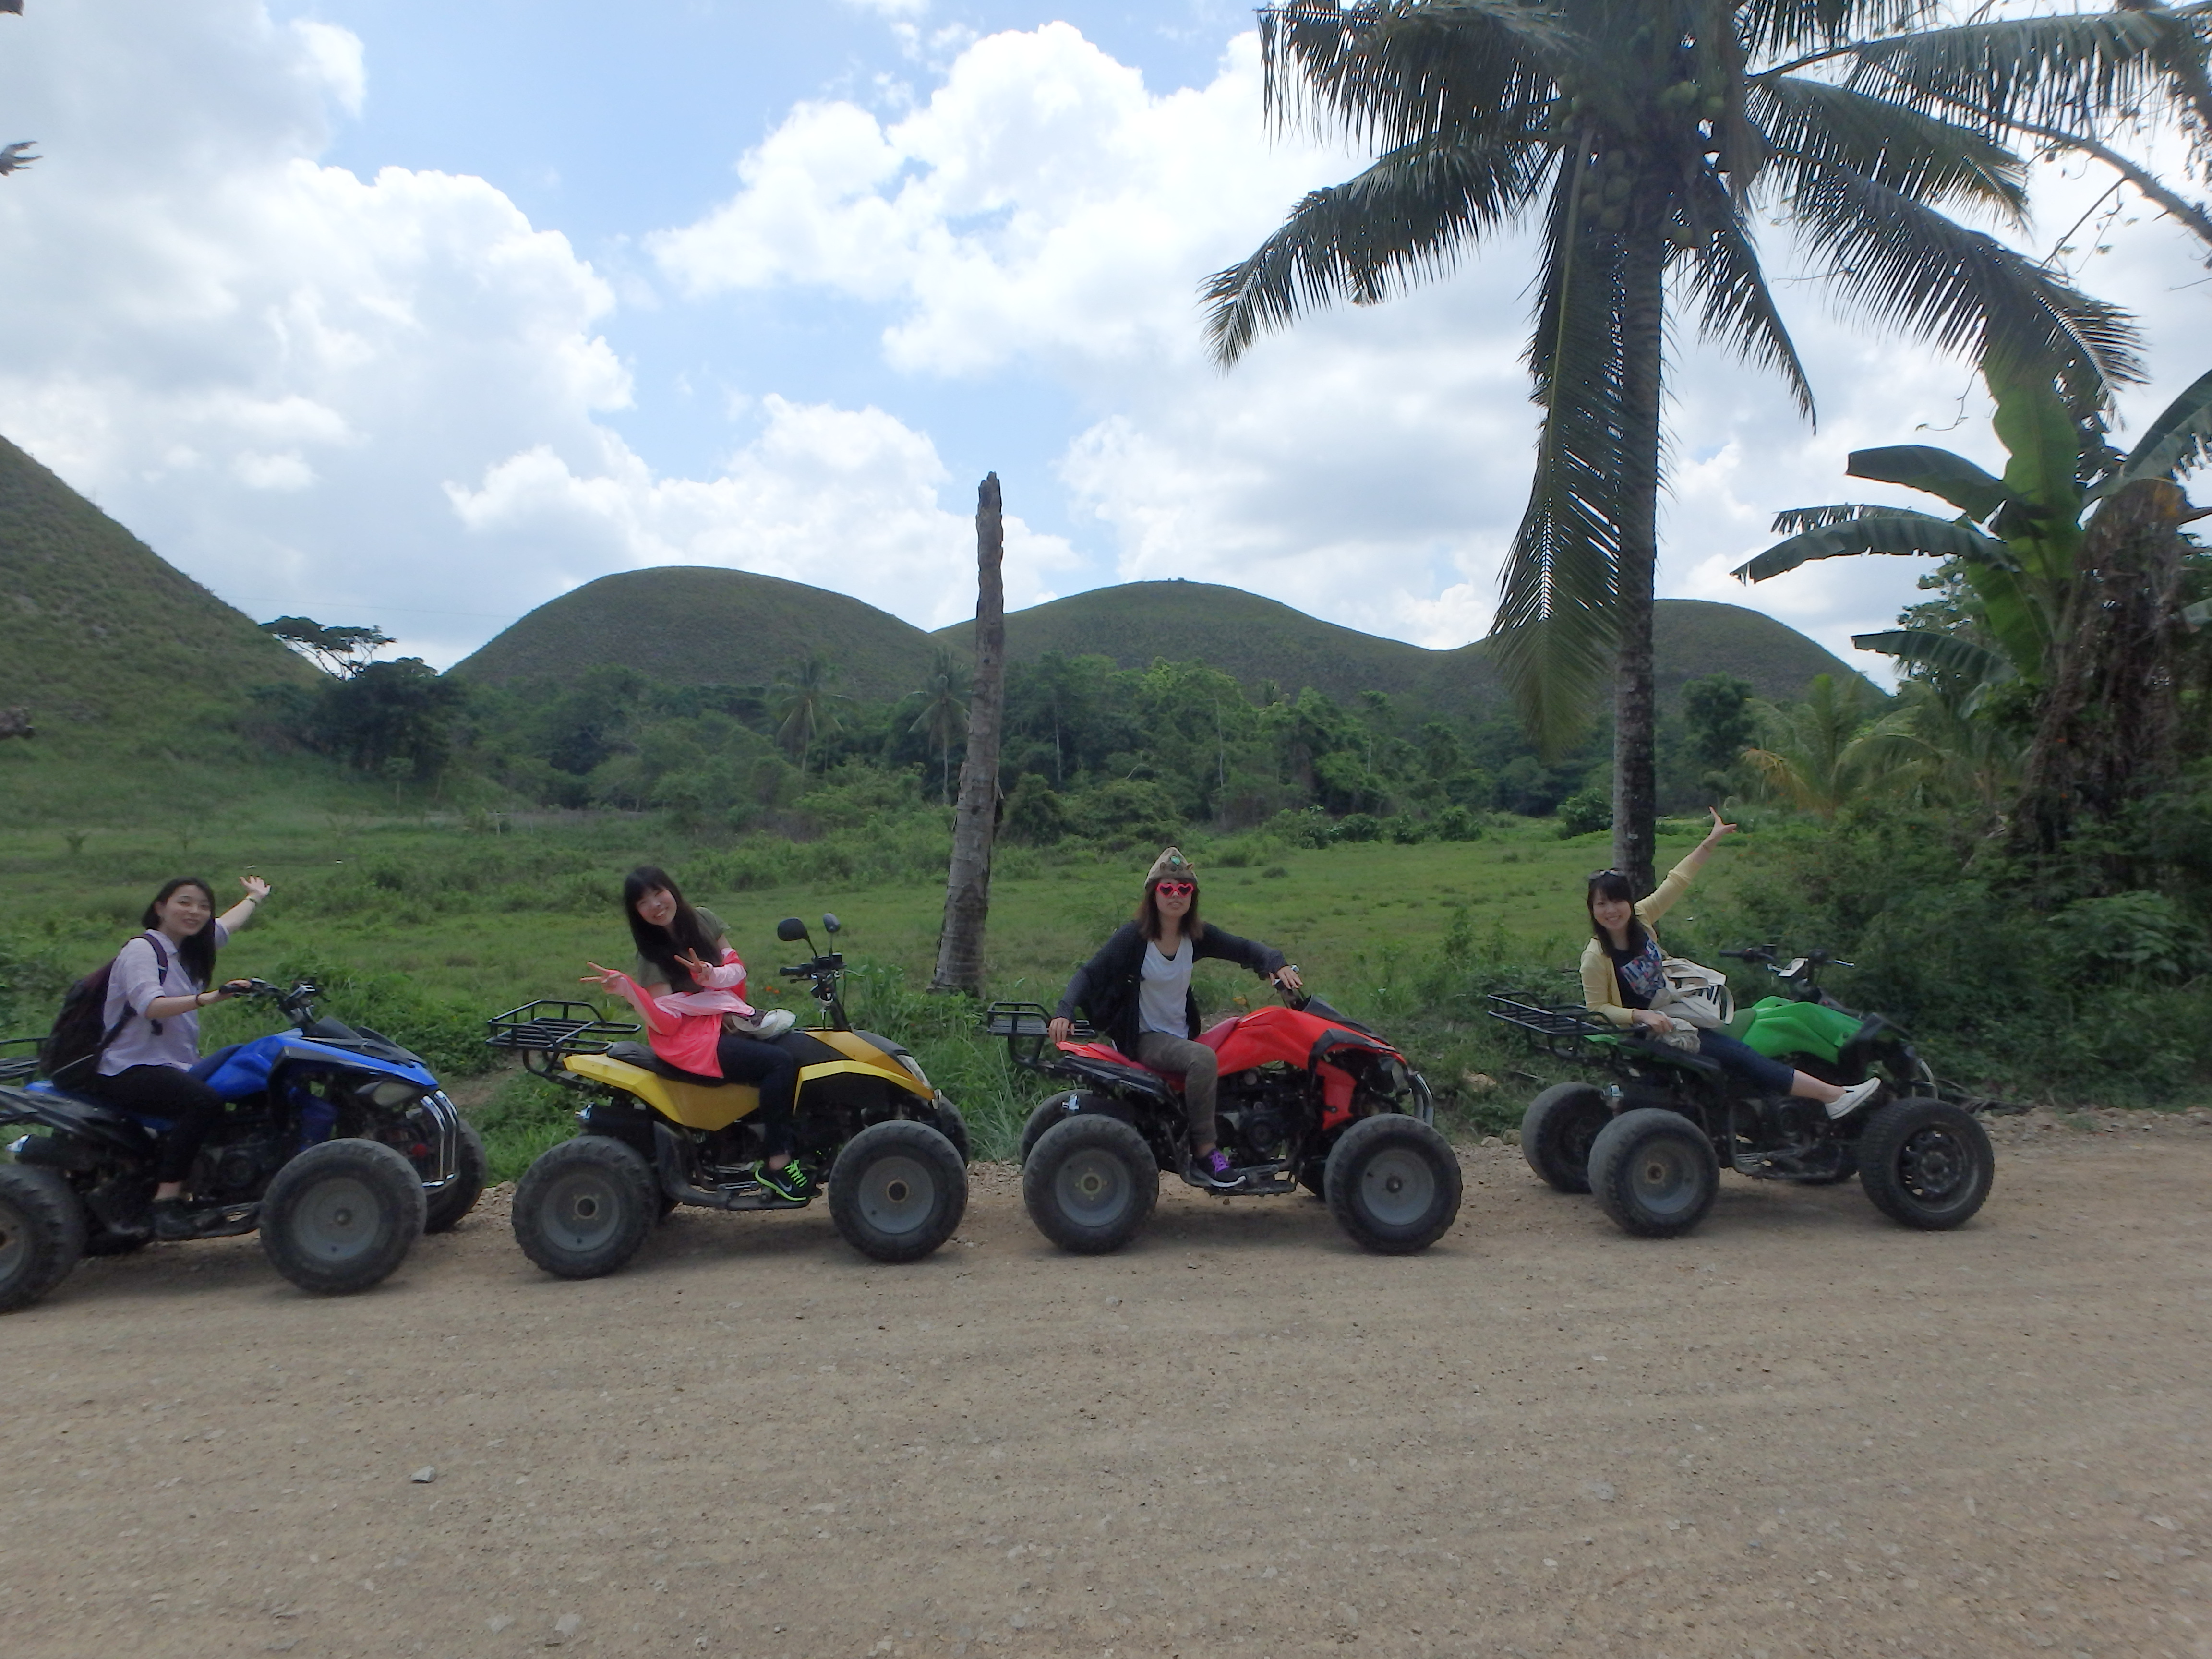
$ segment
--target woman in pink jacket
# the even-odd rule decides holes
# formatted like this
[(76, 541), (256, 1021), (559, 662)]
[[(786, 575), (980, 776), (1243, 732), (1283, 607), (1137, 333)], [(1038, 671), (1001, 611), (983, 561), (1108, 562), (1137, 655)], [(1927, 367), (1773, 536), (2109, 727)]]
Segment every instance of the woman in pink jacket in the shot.
[(655, 1057), (701, 1079), (756, 1084), (761, 1101), (753, 1120), (763, 1131), (767, 1153), (752, 1172), (769, 1189), (793, 1200), (811, 1197), (815, 1182), (793, 1155), (793, 1118), (798, 1067), (796, 1056), (762, 1035), (765, 1029), (789, 1029), (790, 1015), (758, 1012), (743, 999), (746, 969), (728, 943), (723, 923), (710, 911), (688, 903), (674, 880), (659, 866), (639, 866), (625, 878), (623, 903), (638, 953), (630, 974), (592, 963), (585, 981), (625, 997), (641, 1012)]

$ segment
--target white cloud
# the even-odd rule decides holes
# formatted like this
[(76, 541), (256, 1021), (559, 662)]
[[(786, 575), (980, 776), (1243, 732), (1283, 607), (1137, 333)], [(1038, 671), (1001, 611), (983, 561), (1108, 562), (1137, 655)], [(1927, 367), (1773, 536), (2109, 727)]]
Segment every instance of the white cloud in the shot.
[[(879, 307), (885, 364), (911, 375), (1046, 377), (1097, 410), (1059, 465), (1074, 509), (1111, 533), (1119, 578), (1185, 574), (1247, 586), (1337, 620), (1431, 645), (1457, 645), (1486, 629), (1500, 561), (1527, 495), (1534, 424), (1522, 367), (1531, 260), (1510, 240), (1456, 276), (1373, 310), (1322, 312), (1261, 344), (1225, 377), (1206, 364), (1194, 289), (1203, 275), (1249, 252), (1308, 186), (1350, 176), (1359, 158), (1266, 138), (1255, 38), (1235, 40), (1210, 83), (1161, 95), (1066, 23), (979, 40), (948, 68), (926, 102), (893, 118), (844, 102), (803, 104), (740, 162), (741, 189), (709, 214), (646, 243), (669, 276), (690, 295), (810, 285)], [(1850, 635), (1888, 624), (1920, 569), (1900, 560), (1839, 562), (1747, 589), (1727, 573), (1771, 540), (1767, 522), (1778, 507), (1863, 495), (1842, 477), (1850, 448), (1927, 440), (1987, 454), (1989, 441), (1972, 369), (1963, 362), (1834, 320), (1806, 262), (1778, 235), (1768, 258), (1823, 404), (1817, 431), (1796, 414), (1772, 379), (1685, 341), (1670, 380), (1671, 490), (1663, 509), (1661, 592), (1764, 608), (1848, 654)], [(2199, 302), (2167, 292), (2195, 275), (2177, 238), (2145, 225), (2112, 266), (2087, 275), (2143, 308), (2155, 341), (2191, 337)], [(2063, 228), (2100, 187), (2045, 179), (2045, 220)], [(1949, 422), (1964, 392), (1972, 418), (1946, 439), (1912, 430)]]
[[(944, 626), (975, 611), (973, 520), (937, 504), (949, 476), (930, 440), (879, 410), (798, 405), (774, 395), (763, 399), (766, 428), (714, 479), (657, 478), (629, 449), (609, 439), (593, 471), (580, 472), (544, 446), (511, 458), (488, 471), (477, 488), (447, 487), (464, 524), (492, 544), (558, 544), (580, 555), (586, 569), (683, 563), (744, 568), (850, 592), (927, 627)], [(1051, 597), (1044, 575), (1073, 563), (1066, 544), (1010, 516), (1006, 522), (1007, 602), (1016, 607)]]

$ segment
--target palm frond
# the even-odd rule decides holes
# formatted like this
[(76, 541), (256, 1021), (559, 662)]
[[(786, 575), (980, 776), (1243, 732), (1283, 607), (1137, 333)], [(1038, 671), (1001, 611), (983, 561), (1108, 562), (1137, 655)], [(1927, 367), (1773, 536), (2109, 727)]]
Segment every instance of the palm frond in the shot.
[(1233, 363), (1262, 331), (1286, 326), (1303, 313), (1343, 296), (1360, 304), (1378, 302), (1419, 280), (1448, 271), (1466, 244), (1503, 224), (1532, 201), (1551, 157), (1546, 149), (1523, 133), (1481, 146), (1427, 140), (1392, 150), (1346, 183), (1311, 191), (1293, 209), (1282, 227), (1247, 258), (1208, 277), (1201, 293), (1208, 307), (1206, 332), (1214, 356), (1224, 365)]
[(2005, 544), (1966, 525), (1923, 515), (1869, 516), (1801, 532), (1771, 547), (1730, 573), (1747, 583), (1765, 580), (1796, 568), (1805, 563), (1830, 558), (1875, 555), (1959, 559), (1973, 565), (1989, 565), (2008, 570), (2014, 567), (2014, 555)]
[(1461, 137), (1524, 129), (1555, 95), (1558, 71), (1577, 56), (1577, 43), (1565, 20), (1553, 9), (1525, 7), (1516, 0), (1397, 0), (1340, 7), (1333, 0), (1286, 0), (1258, 10), (1266, 107), (1277, 127), (1342, 134), (1376, 148), (1391, 149), (1428, 137), (1449, 134)]
[(1614, 606), (1621, 542), (1620, 491), (1626, 468), (1623, 440), (1622, 274), (1619, 239), (1580, 234), (1577, 182), (1571, 175), (1555, 182), (1545, 245), (1537, 324), (1529, 356), (1545, 410), (1532, 493), (1505, 564), (1492, 635), (1500, 673), (1540, 746), (1556, 753), (1587, 729), (1592, 702), (1610, 673), (1617, 630)]
[(1903, 629), (1852, 635), (1853, 647), (1892, 657), (1905, 665), (1954, 678), (1968, 684), (1978, 686), (2014, 678), (2012, 666), (2001, 654), (1956, 635), (1930, 631)]
[(2064, 379), (2071, 401), (2084, 410), (2106, 404), (2117, 385), (2141, 380), (2137, 331), (2124, 312), (2077, 290), (2014, 250), (1848, 169), (1798, 157), (1792, 215), (1809, 240), (1834, 258), (1837, 289), (1875, 321), (1990, 362), (2050, 365)]
[(1747, 91), (1750, 108), (1776, 150), (1839, 167), (1925, 205), (1981, 208), (2016, 226), (2026, 219), (2026, 167), (2018, 155), (1974, 129), (1845, 87), (1796, 76), (1756, 81)]
[(1691, 274), (1689, 293), (1700, 304), (1700, 330), (1705, 337), (1728, 346), (1753, 365), (1781, 375), (1801, 411), (1809, 418), (1814, 414), (1814, 399), (1805, 370), (1774, 301), (1743, 216), (1729, 191), (1709, 170), (1697, 172), (1688, 209), (1694, 219), (1714, 228), (1689, 254)]
[(2160, 25), (2141, 11), (2117, 9), (2081, 14), (2031, 16), (1922, 30), (1862, 44), (1854, 51), (1849, 83), (1923, 108), (1984, 112), (2001, 123), (2018, 119), (2094, 131), (2111, 112), (2158, 93)]
[(1887, 505), (1850, 503), (1838, 503), (1778, 511), (1770, 526), (1772, 534), (1789, 535), (1868, 518), (1921, 518), (1935, 523), (1948, 523), (1953, 520)]
[(2190, 386), (2154, 419), (2127, 457), (2115, 483), (2148, 477), (2179, 477), (2212, 458), (2212, 372), (2209, 372)]
[(1929, 0), (1753, 0), (1735, 8), (1741, 18), (1737, 26), (1750, 49), (1771, 56), (1843, 45), (1855, 39), (1892, 33), (1923, 20), (1933, 9)]
[(1961, 456), (1933, 446), (1887, 446), (1850, 453), (1847, 461), (1847, 476), (1897, 484), (1938, 496), (1978, 521), (1985, 520), (2012, 498), (2003, 482)]

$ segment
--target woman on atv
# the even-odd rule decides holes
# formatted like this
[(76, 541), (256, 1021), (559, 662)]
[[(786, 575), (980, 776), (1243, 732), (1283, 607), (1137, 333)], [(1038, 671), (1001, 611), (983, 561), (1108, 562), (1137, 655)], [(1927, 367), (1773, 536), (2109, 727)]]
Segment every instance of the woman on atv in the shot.
[(1194, 1184), (1233, 1189), (1239, 1175), (1218, 1144), (1216, 1128), (1217, 1057), (1212, 1050), (1192, 1040), (1199, 1030), (1199, 1012), (1190, 984), (1196, 959), (1206, 957), (1234, 962), (1289, 990), (1297, 990), (1301, 980), (1279, 951), (1200, 921), (1195, 872), (1177, 848), (1169, 847), (1151, 866), (1137, 911), (1072, 978), (1048, 1030), (1056, 1043), (1069, 1039), (1073, 1015), (1079, 1008), (1116, 1048), (1156, 1071), (1182, 1074), (1192, 1156), (1188, 1173)]
[[(1662, 953), (1650, 926), (1680, 898), (1719, 841), (1736, 830), (1714, 811), (1711, 831), (1674, 868), (1655, 891), (1636, 903), (1629, 880), (1616, 869), (1600, 870), (1589, 878), (1586, 902), (1594, 935), (1582, 954), (1580, 969), (1588, 1010), (1624, 1030), (1641, 1028), (1662, 1036), (1676, 1030), (1678, 1022), (1651, 1005), (1666, 988)], [(1844, 1088), (1794, 1070), (1723, 1031), (1697, 1026), (1698, 1053), (1767, 1094), (1784, 1094), (1824, 1103), (1831, 1119), (1841, 1119), (1867, 1102), (1881, 1085), (1876, 1078)]]
[(752, 1169), (755, 1177), (785, 1199), (801, 1200), (813, 1195), (812, 1177), (793, 1157), (793, 1119), (799, 1062), (791, 1053), (766, 1038), (793, 1024), (790, 1014), (755, 1011), (741, 997), (746, 971), (714, 912), (689, 903), (672, 878), (659, 866), (638, 866), (624, 878), (623, 907), (637, 953), (629, 975), (592, 963), (584, 981), (624, 996), (638, 1007), (655, 1056), (697, 1078), (757, 1084), (761, 1099), (756, 1117), (769, 1152)]
[(250, 874), (240, 878), (246, 896), (217, 919), (210, 884), (195, 878), (175, 878), (164, 884), (142, 916), (143, 934), (125, 944), (113, 961), (101, 1018), (103, 1033), (112, 1033), (84, 1092), (128, 1112), (169, 1121), (161, 1140), (151, 1217), (156, 1239), (176, 1240), (193, 1236), (182, 1200), (183, 1187), (201, 1145), (225, 1110), (223, 1098), (191, 1073), (198, 1059), (198, 1010), (233, 995), (245, 982), (213, 985), (216, 951), (252, 919), (271, 890), (264, 879)]

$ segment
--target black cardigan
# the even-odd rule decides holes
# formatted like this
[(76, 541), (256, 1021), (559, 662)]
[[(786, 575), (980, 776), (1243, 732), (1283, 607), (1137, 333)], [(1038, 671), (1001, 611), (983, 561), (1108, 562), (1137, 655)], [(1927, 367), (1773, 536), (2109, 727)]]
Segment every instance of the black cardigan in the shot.
[[(1147, 943), (1137, 922), (1125, 923), (1072, 978), (1056, 1011), (1058, 1017), (1074, 1018), (1079, 1007), (1093, 1026), (1124, 1054), (1134, 1055), (1138, 1027), (1139, 978)], [(1209, 924), (1192, 940), (1194, 959), (1215, 958), (1234, 962), (1262, 976), (1271, 976), (1286, 964), (1285, 956), (1270, 946), (1238, 937)], [(1200, 1026), (1194, 994), (1187, 996), (1186, 1036), (1195, 1036)]]

